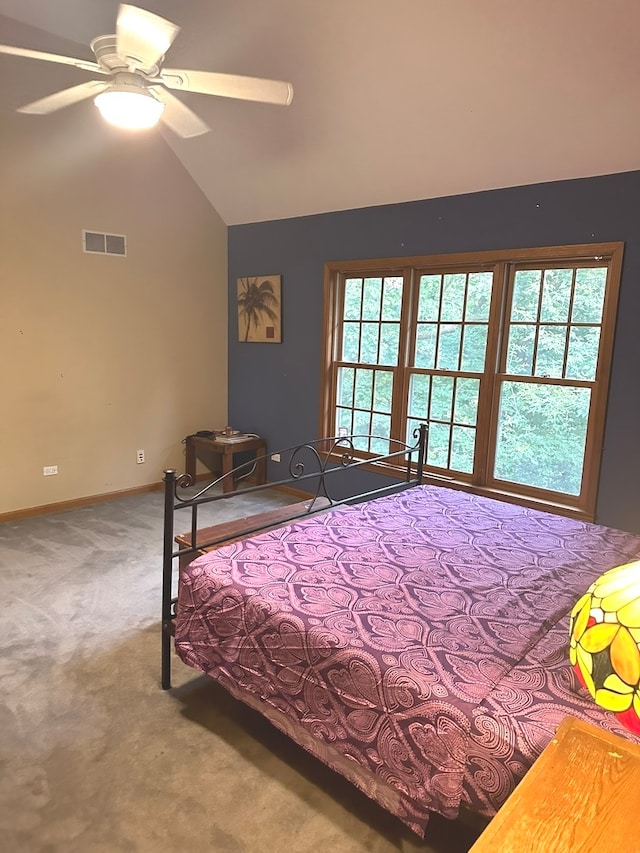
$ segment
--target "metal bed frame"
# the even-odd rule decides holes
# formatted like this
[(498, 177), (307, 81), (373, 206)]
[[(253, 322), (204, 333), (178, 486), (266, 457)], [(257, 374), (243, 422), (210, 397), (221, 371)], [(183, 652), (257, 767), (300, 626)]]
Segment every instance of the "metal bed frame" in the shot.
[[(378, 436), (348, 435), (315, 440), (280, 451), (281, 459), (288, 467), (289, 477), (278, 481), (240, 489), (242, 496), (274, 488), (300, 489), (300, 484), (304, 483), (311, 487), (311, 492), (300, 491), (308, 502), (305, 510), (275, 524), (268, 518), (269, 512), (247, 517), (240, 536), (236, 528), (227, 536), (217, 536), (207, 541), (198, 541), (198, 511), (201, 506), (233, 498), (238, 492), (223, 492), (218, 488), (228, 476), (238, 481), (245, 480), (254, 472), (257, 460), (242, 464), (227, 474), (212, 481), (194, 495), (187, 495), (186, 491), (194, 486), (194, 479), (188, 474), (178, 475), (175, 469), (165, 469), (164, 474), (164, 508), (161, 653), (161, 685), (164, 690), (171, 688), (171, 639), (174, 635), (177, 598), (174, 592), (176, 562), (220, 546), (228, 541), (244, 538), (275, 526), (284, 526), (287, 521), (324, 511), (343, 504), (356, 503), (423, 483), (427, 430), (426, 424), (421, 424), (413, 432), (414, 444)], [(339, 473), (368, 466), (395, 463), (396, 471), (400, 460), (406, 463), (404, 480), (342, 499), (336, 499), (330, 494), (328, 480)], [(387, 454), (364, 458), (355, 455), (359, 440), (378, 438), (396, 449)], [(190, 546), (176, 547), (175, 515), (184, 509), (189, 517), (188, 531)], [(381, 474), (394, 477), (393, 471), (382, 468)]]

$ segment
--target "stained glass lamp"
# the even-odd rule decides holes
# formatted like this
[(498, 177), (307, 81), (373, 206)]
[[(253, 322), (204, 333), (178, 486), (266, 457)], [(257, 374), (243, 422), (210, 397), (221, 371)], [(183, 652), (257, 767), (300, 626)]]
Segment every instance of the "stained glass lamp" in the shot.
[(576, 604), (571, 613), (570, 634), (570, 659), (578, 676), (597, 704), (616, 714), (623, 725), (634, 732), (640, 733), (640, 560), (610, 569), (594, 582)]

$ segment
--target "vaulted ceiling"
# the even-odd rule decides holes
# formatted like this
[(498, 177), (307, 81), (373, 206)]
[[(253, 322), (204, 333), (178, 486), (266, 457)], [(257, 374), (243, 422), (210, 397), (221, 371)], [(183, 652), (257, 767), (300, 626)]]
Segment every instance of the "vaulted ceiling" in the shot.
[[(212, 128), (210, 134), (181, 140), (167, 130), (144, 131), (161, 134), (228, 225), (555, 180), (640, 169), (640, 4), (631, 0), (272, 0), (137, 0), (136, 4), (172, 20), (182, 28), (166, 58), (169, 66), (291, 80), (296, 95), (288, 108), (193, 94), (180, 95)], [(93, 59), (88, 43), (94, 36), (114, 31), (118, 0), (0, 0), (0, 42)], [(0, 54), (0, 113), (87, 79), (87, 74), (74, 68)], [(90, 124), (102, 121), (90, 101), (68, 107)], [(46, 141), (48, 116), (23, 116)]]

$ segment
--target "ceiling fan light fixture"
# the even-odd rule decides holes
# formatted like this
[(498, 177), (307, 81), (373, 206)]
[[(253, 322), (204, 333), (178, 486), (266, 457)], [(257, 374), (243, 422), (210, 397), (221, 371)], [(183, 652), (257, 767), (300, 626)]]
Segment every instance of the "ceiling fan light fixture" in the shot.
[(118, 127), (133, 130), (151, 128), (157, 124), (165, 108), (164, 104), (143, 88), (137, 88), (129, 86), (115, 85), (97, 96), (93, 101), (105, 120)]

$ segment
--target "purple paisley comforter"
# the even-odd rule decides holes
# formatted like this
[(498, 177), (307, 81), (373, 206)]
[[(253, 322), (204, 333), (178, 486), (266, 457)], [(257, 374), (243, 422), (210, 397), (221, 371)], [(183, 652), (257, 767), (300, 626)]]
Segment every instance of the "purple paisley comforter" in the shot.
[(615, 718), (595, 706), (577, 683), (568, 661), (568, 613), (579, 596), (602, 571), (640, 556), (640, 536), (439, 487), (423, 486), (355, 506), (344, 506), (225, 547), (196, 559), (181, 575), (176, 626), (176, 651), (185, 662), (213, 676), (239, 698), (258, 708), (299, 743), (340, 772), (419, 833), (423, 833), (431, 810), (455, 818), (462, 803), (488, 816), (494, 813), (552, 736), (563, 716), (578, 716), (630, 737)]

